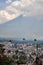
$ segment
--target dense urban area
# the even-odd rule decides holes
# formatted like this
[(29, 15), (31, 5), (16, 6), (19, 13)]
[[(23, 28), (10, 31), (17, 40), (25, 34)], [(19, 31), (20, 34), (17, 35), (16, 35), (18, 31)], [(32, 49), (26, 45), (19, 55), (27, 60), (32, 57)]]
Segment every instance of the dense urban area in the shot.
[(0, 65), (43, 65), (43, 43), (41, 44), (37, 43), (37, 41), (38, 40), (34, 39), (34, 43), (31, 42), (30, 44), (27, 40), (26, 42), (24, 38), (23, 41), (17, 42), (12, 41), (14, 40), (9, 40), (6, 42), (7, 41), (3, 42), (0, 42)]

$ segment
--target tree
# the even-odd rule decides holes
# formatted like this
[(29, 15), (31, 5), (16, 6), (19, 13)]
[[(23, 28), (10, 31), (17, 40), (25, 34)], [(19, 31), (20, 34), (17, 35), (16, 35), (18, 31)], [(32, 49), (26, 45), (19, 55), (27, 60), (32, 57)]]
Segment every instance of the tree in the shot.
[(19, 59), (19, 63), (22, 64), (26, 64), (27, 60), (27, 59), (26, 55), (22, 55), (24, 54), (20, 55)]
[(15, 55), (13, 55), (14, 60), (17, 65), (20, 64), (25, 64), (27, 62), (27, 58), (25, 53), (24, 52), (20, 52), (16, 51)]
[(32, 65), (42, 65), (42, 59), (41, 61), (39, 57), (36, 57), (36, 58)]
[(4, 56), (0, 58), (0, 65), (13, 65), (14, 63), (14, 59), (6, 56), (4, 54)]
[(14, 59), (6, 56), (4, 54), (4, 50), (6, 49), (4, 49), (2, 44), (0, 44), (0, 65), (13, 65), (14, 63)]
[(4, 50), (6, 50), (2, 47), (5, 45), (1, 44), (0, 45), (0, 54), (4, 54)]

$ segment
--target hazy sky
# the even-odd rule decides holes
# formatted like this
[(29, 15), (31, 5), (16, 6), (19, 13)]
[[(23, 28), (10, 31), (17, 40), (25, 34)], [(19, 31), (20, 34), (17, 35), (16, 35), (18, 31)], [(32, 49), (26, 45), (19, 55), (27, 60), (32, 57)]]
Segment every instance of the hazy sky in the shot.
[[(43, 39), (43, 0), (0, 0), (0, 37), (15, 37), (20, 38), (24, 37), (29, 38), (34, 38)], [(9, 25), (7, 25), (7, 22), (10, 22), (11, 20), (15, 19), (13, 20), (17, 19), (16, 22), (17, 20), (16, 24), (14, 20), (14, 24), (12, 21)], [(20, 23), (19, 20), (17, 18), (21, 19), (20, 20)], [(23, 17), (20, 17), (21, 16)], [(27, 19), (28, 19), (28, 20), (27, 21)], [(6, 23), (6, 24), (5, 25), (5, 23)], [(12, 23), (13, 23), (13, 24), (12, 25)], [(11, 34), (10, 35), (10, 33), (11, 33)]]

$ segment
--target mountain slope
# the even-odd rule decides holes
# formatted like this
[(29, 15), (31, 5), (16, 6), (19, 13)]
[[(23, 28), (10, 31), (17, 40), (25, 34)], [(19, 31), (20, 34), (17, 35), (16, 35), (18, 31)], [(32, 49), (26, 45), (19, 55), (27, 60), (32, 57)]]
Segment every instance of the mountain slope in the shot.
[(17, 18), (5, 23), (0, 25), (0, 36), (5, 37), (3, 36), (8, 37), (20, 37), (18, 38), (22, 37), (33, 38), (35, 35), (36, 39), (38, 37), (42, 37), (43, 31), (43, 22), (41, 18), (37, 16), (35, 17), (24, 17), (21, 16), (17, 17)]

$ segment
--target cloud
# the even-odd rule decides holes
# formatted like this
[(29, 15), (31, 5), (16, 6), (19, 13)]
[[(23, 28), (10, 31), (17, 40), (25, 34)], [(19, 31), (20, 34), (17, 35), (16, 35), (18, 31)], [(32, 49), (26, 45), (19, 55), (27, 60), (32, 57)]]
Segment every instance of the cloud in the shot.
[(12, 0), (6, 0), (7, 5), (8, 4), (12, 2)]
[(34, 14), (40, 12), (39, 15), (43, 10), (43, 8), (41, 7), (43, 7), (41, 3), (43, 2), (42, 0), (21, 0), (19, 1), (15, 1), (10, 5), (13, 7), (17, 9), (22, 11), (23, 13), (24, 11), (24, 15), (26, 13), (31, 14), (31, 12), (34, 16)]
[(15, 18), (20, 15), (18, 13), (14, 14), (10, 14), (6, 11), (5, 10), (1, 10), (0, 13), (0, 24), (1, 24), (13, 19), (14, 18)]
[(5, 9), (0, 11), (0, 24), (10, 20), (17, 17), (21, 15), (24, 16), (34, 16), (38, 15), (43, 16), (43, 0), (16, 0), (12, 2), (12, 0), (7, 0), (7, 3), (10, 3)]

